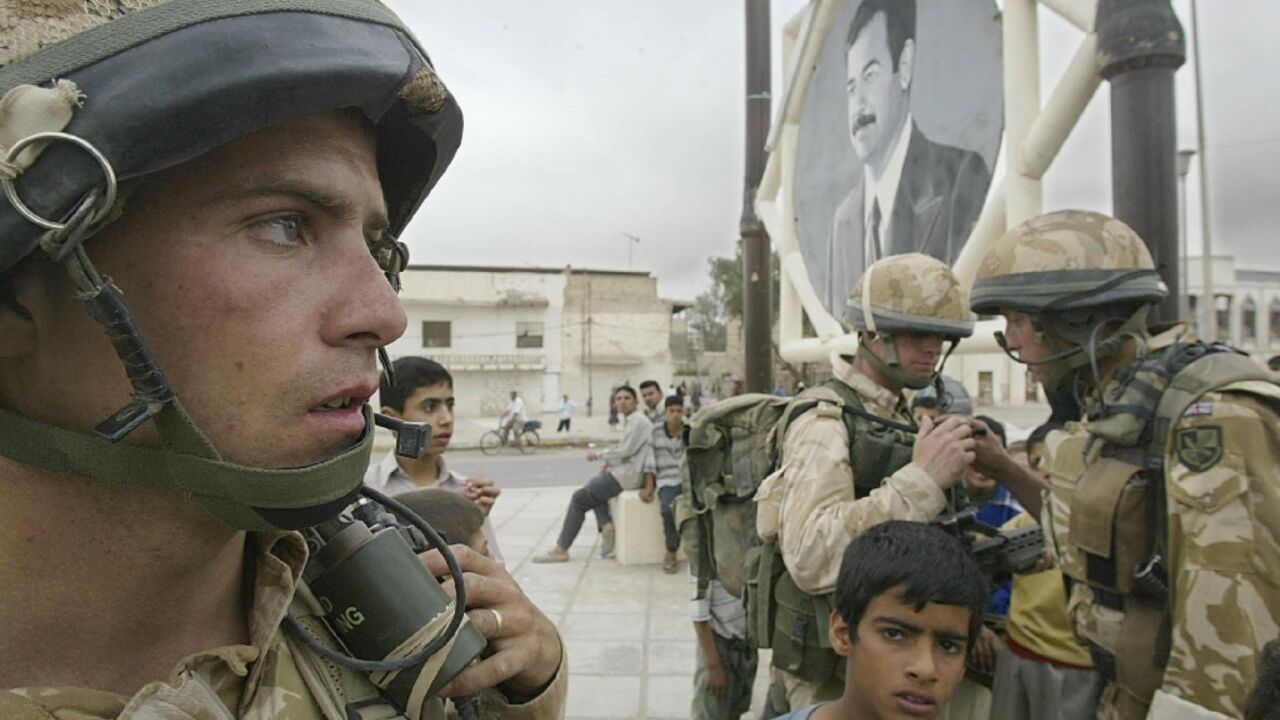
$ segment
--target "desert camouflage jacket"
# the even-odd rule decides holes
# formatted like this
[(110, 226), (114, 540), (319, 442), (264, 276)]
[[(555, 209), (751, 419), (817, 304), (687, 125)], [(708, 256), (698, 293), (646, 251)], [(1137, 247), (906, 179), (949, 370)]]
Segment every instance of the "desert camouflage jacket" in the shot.
[[(875, 525), (892, 519), (928, 522), (946, 508), (946, 497), (932, 478), (918, 465), (908, 464), (894, 473), (866, 497), (855, 499), (854, 470), (850, 463), (850, 440), (840, 409), (823, 404), (797, 417), (787, 431), (782, 454), (782, 467), (763, 481), (757, 493), (757, 529), (762, 539), (777, 541), (790, 576), (801, 590), (814, 595), (833, 593), (844, 550), (854, 537)], [(882, 387), (836, 355), (832, 360), (836, 378), (851, 387), (863, 400), (866, 410), (889, 419), (911, 424), (911, 418), (901, 397)], [(833, 391), (827, 390), (833, 400), (838, 400)], [(813, 393), (823, 393), (823, 388), (814, 388)]]
[[(253, 600), (249, 618), (250, 644), (216, 648), (183, 658), (165, 680), (149, 683), (131, 697), (91, 689), (32, 687), (0, 691), (0, 717), (4, 720), (235, 720), (275, 720), (347, 720), (341, 715), (334, 716), (334, 704), (325, 698), (318, 703), (300, 671), (299, 646), (287, 638), (282, 623), (298, 587), (308, 551), (299, 533), (256, 533), (251, 545), (257, 548)], [(482, 716), (523, 720), (548, 720), (562, 717), (567, 680), (563, 663), (555, 679), (541, 695), (525, 704), (509, 705), (497, 691), (485, 691), (481, 696)], [(429, 700), (422, 718), (432, 720), (445, 718), (443, 704), (437, 700)]]
[[(1171, 649), (1167, 667), (1155, 678), (1155, 699), (1129, 696), (1114, 683), (1106, 690), (1098, 718), (1138, 719), (1157, 716), (1174, 718), (1214, 716), (1199, 709), (1239, 718), (1247, 695), (1255, 682), (1255, 659), (1266, 642), (1280, 636), (1280, 415), (1280, 387), (1268, 382), (1250, 381), (1227, 385), (1206, 393), (1177, 420), (1165, 457), (1168, 522), (1168, 578), (1173, 600)], [(1124, 515), (1122, 494), (1114, 514), (1081, 513), (1081, 498), (1094, 493), (1088, 484), (1101, 478), (1102, 442), (1089, 443), (1088, 421), (1069, 425), (1066, 433), (1054, 433), (1047, 444), (1052, 478), (1042, 520), (1064, 572), (1074, 580), (1068, 606), (1079, 639), (1109, 651), (1150, 657), (1155, 632), (1132, 643), (1123, 636), (1124, 612), (1089, 586), (1083, 535), (1096, 534), (1098, 527), (1113, 534), (1117, 557), (1123, 554), (1122, 537), (1148, 534), (1146, 526), (1124, 529), (1114, 518)], [(1169, 708), (1199, 706), (1190, 713), (1169, 714)]]

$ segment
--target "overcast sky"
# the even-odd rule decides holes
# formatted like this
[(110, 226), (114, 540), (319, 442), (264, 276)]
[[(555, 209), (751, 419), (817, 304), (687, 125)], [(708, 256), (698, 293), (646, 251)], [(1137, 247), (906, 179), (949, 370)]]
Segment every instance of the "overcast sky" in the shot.
[[(632, 269), (655, 273), (663, 296), (688, 300), (706, 287), (706, 258), (732, 254), (742, 205), (744, 58), (743, 2), (732, 0), (502, 0), (387, 0), (415, 31), (462, 106), (466, 121), (463, 144), (452, 166), (405, 233), (415, 263), (563, 266), (628, 269), (628, 233), (642, 239), (633, 249)], [(1280, 165), (1280, 89), (1273, 80), (1280, 49), (1261, 29), (1280, 30), (1280, 2), (1271, 0), (1199, 2), (1215, 254), (1235, 254), (1243, 267), (1280, 270), (1273, 246), (1280, 215), (1274, 175)], [(1079, 207), (1110, 211), (1109, 87), (1104, 84), (1045, 180), (1045, 208)], [(1047, 95), (1079, 44), (1081, 33), (1044, 8), (1041, 12), (1042, 92)], [(1195, 148), (1194, 79), (1190, 60), (1178, 73), (1179, 147)], [(780, 35), (783, 24), (808, 4), (805, 0), (772, 0), (774, 96), (782, 97)], [(1194, 163), (1188, 183), (1191, 254), (1200, 251), (1198, 168)], [(1189, 0), (1173, 0), (1190, 34)]]

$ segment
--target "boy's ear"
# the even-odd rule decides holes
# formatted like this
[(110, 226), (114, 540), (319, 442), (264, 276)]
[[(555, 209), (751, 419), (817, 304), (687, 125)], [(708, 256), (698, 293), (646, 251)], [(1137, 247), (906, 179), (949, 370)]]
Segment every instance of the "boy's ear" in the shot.
[(381, 409), (381, 414), (398, 419), (403, 419), (401, 416), (399, 411), (389, 406), (383, 405)]
[(849, 625), (838, 612), (833, 610), (829, 622), (829, 639), (832, 647), (836, 654), (842, 657), (847, 657), (852, 651), (852, 643)]

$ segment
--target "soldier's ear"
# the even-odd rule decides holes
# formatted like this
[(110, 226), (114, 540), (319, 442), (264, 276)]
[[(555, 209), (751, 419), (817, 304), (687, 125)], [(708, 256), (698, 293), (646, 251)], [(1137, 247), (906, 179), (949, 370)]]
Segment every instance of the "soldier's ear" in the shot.
[(903, 90), (905, 91), (909, 90), (913, 76), (914, 62), (914, 39), (907, 39), (904, 43), (903, 48), (898, 61), (898, 71), (899, 81)]

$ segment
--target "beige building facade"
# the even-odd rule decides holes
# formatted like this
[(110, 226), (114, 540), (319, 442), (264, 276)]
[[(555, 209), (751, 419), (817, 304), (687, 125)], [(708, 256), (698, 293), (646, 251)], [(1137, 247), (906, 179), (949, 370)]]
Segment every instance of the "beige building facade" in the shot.
[(589, 397), (595, 414), (607, 413), (611, 389), (618, 384), (652, 378), (666, 385), (673, 373), (670, 345), (673, 302), (657, 297), (657, 280), (648, 273), (526, 267), (413, 265), (403, 272), (401, 297), (409, 320), (405, 335), (387, 349), (393, 358), (417, 354), (437, 360), (454, 375), (459, 417), (496, 417), (502, 413), (512, 389), (521, 394), (531, 415), (556, 412), (565, 393), (578, 405), (578, 415), (585, 415)]

